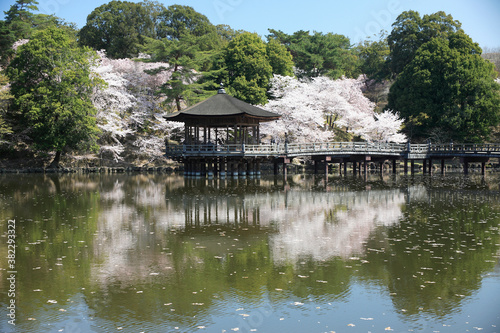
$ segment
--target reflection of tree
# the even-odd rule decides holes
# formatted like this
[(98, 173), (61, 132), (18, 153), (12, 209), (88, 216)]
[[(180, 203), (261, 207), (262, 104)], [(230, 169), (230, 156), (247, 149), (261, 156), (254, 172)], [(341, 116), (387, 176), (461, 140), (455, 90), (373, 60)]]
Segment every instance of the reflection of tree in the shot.
[[(296, 262), (302, 257), (310, 257), (316, 261), (325, 260), (337, 256), (346, 259), (354, 255), (362, 255), (364, 251), (364, 245), (377, 226), (387, 226), (398, 223), (401, 213), (401, 207), (405, 201), (405, 195), (398, 190), (351, 192), (313, 193), (304, 192), (288, 193), (288, 208), (282, 212), (283, 216), (279, 218), (280, 224), (279, 233), (272, 237), (273, 259), (278, 262), (285, 260)], [(279, 214), (275, 210), (274, 214)]]
[[(364, 265), (361, 275), (370, 280), (374, 278), (387, 286), (394, 296), (393, 300), (397, 309), (405, 309), (409, 315), (422, 311), (434, 313), (440, 316), (450, 313), (465, 297), (473, 294), (480, 286), (484, 274), (493, 269), (497, 263), (493, 256), (499, 251), (498, 223), (500, 206), (497, 192), (490, 196), (474, 191), (445, 191), (439, 190), (430, 192), (425, 197), (409, 202), (403, 213), (404, 217), (399, 224), (389, 227), (384, 235), (374, 238), (368, 243), (366, 259), (372, 265)], [(377, 269), (381, 265), (385, 270)]]
[[(77, 295), (81, 290), (81, 286), (86, 284), (90, 269), (88, 259), (94, 247), (93, 241), (99, 214), (99, 196), (95, 191), (95, 183), (87, 183), (87, 176), (63, 175), (42, 176), (38, 175), (24, 175), (12, 177), (1, 177), (0, 220), (16, 219), (16, 269), (18, 278), (16, 282), (16, 299), (18, 307), (19, 323), (27, 326), (20, 326), (20, 331), (42, 332), (38, 325), (45, 324), (42, 317), (48, 314), (40, 305), (48, 300), (57, 300), (62, 308), (67, 306), (70, 295)], [(0, 267), (6, 267), (6, 250), (3, 241), (0, 247)], [(28, 317), (42, 320), (25, 322)], [(2, 292), (1, 305), (7, 300)]]

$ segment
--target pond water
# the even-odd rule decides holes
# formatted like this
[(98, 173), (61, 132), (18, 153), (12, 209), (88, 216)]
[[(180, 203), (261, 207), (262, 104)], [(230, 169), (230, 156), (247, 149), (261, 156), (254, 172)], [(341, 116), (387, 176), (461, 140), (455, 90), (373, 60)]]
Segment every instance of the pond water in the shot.
[[(294, 175), (287, 178), (268, 176), (256, 179), (201, 180), (161, 174), (83, 175), (0, 175), (0, 274), (1, 332), (383, 332), (433, 332), (500, 331), (500, 175), (493, 173), (485, 176), (474, 175), (356, 176), (334, 176)], [(15, 254), (9, 251), (10, 234), (15, 234)]]

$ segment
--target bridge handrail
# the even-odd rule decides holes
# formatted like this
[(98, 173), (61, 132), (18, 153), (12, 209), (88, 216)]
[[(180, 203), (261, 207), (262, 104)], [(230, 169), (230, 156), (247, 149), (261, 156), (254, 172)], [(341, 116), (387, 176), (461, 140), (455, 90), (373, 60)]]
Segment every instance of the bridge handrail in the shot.
[(212, 155), (267, 155), (267, 156), (319, 154), (350, 153), (378, 153), (400, 155), (407, 153), (410, 154), (442, 154), (446, 155), (475, 153), (476, 154), (495, 153), (500, 154), (500, 144), (496, 143), (492, 144), (456, 144), (452, 143), (446, 144), (402, 144), (382, 142), (316, 142), (314, 143), (299, 143), (261, 144), (257, 145), (243, 144), (227, 144), (223, 145), (207, 144), (183, 145), (167, 145), (166, 152), (168, 156), (199, 155), (197, 154)]

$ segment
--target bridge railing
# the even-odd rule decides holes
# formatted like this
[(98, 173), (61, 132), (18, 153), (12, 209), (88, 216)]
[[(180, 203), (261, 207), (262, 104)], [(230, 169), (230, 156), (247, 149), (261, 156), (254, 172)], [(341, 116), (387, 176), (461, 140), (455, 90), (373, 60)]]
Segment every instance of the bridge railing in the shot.
[(288, 154), (294, 154), (323, 153), (321, 152), (328, 153), (341, 153), (356, 152), (391, 153), (398, 154), (405, 150), (406, 145), (402, 144), (379, 142), (375, 143), (371, 142), (322, 142), (318, 143), (300, 143), (288, 144)]
[(167, 156), (229, 156), (233, 155), (258, 156), (280, 156), (285, 155), (292, 156), (330, 154), (371, 154), (402, 155), (407, 154), (415, 156), (432, 155), (452, 155), (485, 154), (491, 153), (500, 154), (500, 144), (402, 144), (379, 142), (319, 142), (315, 143), (264, 144), (259, 145), (237, 144), (218, 145), (212, 144), (184, 145), (167, 145), (166, 150)]
[(500, 144), (494, 143), (496, 144), (455, 144), (451, 143), (449, 144), (431, 144), (429, 150), (430, 154), (431, 153), (455, 154), (460, 153), (464, 154), (471, 153), (500, 153)]

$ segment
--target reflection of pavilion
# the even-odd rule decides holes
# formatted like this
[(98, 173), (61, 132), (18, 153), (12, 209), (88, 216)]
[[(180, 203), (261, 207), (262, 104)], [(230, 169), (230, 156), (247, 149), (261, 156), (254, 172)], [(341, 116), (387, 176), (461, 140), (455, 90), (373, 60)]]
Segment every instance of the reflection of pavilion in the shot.
[(186, 228), (201, 228), (214, 226), (219, 227), (229, 226), (234, 229), (253, 227), (253, 228), (260, 227), (261, 223), (260, 212), (260, 205), (251, 202), (247, 202), (244, 197), (238, 196), (214, 196), (210, 197), (206, 196), (195, 200), (184, 200), (185, 222)]
[(199, 175), (206, 174), (210, 176), (218, 173), (222, 176), (226, 174), (241, 175), (260, 173), (260, 161), (267, 156), (244, 157), (240, 154), (245, 144), (260, 145), (260, 123), (279, 119), (281, 116), (246, 103), (225, 93), (222, 85), (217, 94), (184, 110), (165, 116), (166, 120), (184, 123), (184, 141), (182, 146), (167, 146), (166, 152), (167, 156), (175, 158), (184, 163), (186, 175)]

